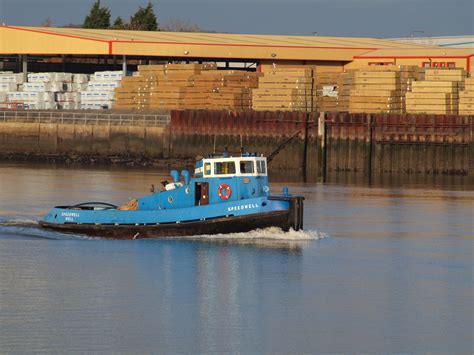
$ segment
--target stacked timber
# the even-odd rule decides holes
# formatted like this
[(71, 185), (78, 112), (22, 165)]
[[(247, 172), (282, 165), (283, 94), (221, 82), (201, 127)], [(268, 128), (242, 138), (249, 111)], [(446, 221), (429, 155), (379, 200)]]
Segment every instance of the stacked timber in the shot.
[(258, 81), (258, 89), (252, 90), (252, 110), (263, 111), (312, 111), (316, 109), (316, 94), (313, 88), (313, 68), (296, 68), (284, 67), (282, 68), (271, 68), (267, 71), (263, 72)]
[(140, 107), (139, 94), (144, 86), (146, 85), (144, 76), (134, 75), (136, 76), (132, 76), (124, 77), (121, 82), (121, 87), (115, 89), (115, 108), (120, 109), (139, 109)]
[(317, 73), (315, 76), (314, 88), (317, 94), (317, 108), (322, 112), (345, 112), (349, 111), (349, 104), (350, 92), (353, 82), (354, 74), (351, 70), (347, 72), (333, 72)]
[(115, 108), (120, 109), (131, 109), (136, 110), (145, 109), (149, 107), (150, 92), (155, 89), (158, 84), (157, 77), (157, 72), (163, 72), (164, 68), (164, 65), (150, 65), (144, 66), (140, 65), (137, 72), (130, 76), (123, 77), (120, 87), (115, 89)]
[(354, 73), (354, 84), (350, 94), (350, 101), (349, 106), (350, 112), (357, 113), (403, 113), (405, 110), (405, 95), (407, 91), (411, 89), (412, 83), (421, 78), (420, 68), (413, 66), (369, 66)]
[(465, 79), (465, 86), (464, 90), (459, 92), (459, 115), (474, 115), (474, 77), (470, 77)]
[[(207, 70), (199, 64), (168, 64), (163, 66), (162, 70), (155, 71), (156, 85), (149, 93), (149, 97), (148, 108), (153, 109), (157, 109), (161, 108), (168, 109), (198, 109), (206, 106), (206, 95), (196, 96), (198, 93), (191, 91), (193, 77), (200, 74), (202, 70)], [(139, 71), (147, 69), (146, 66), (140, 66)]]
[(165, 65), (151, 65), (139, 66), (136, 76), (124, 78), (124, 82), (117, 93), (117, 107), (122, 108), (147, 109), (223, 109), (235, 111), (242, 111), (249, 110), (251, 106), (251, 89), (257, 87), (258, 83), (257, 74), (243, 71), (222, 71), (217, 69), (215, 64), (169, 64)]
[(218, 110), (222, 109), (236, 111), (246, 111), (251, 109), (251, 102), (252, 98), (251, 93), (252, 89), (258, 87), (258, 74), (250, 72), (233, 70), (208, 70), (193, 78), (193, 89), (202, 93), (206, 93), (207, 97), (207, 102), (205, 108)]
[(462, 69), (437, 69), (426, 69), (425, 80), (413, 83), (411, 92), (406, 94), (406, 105), (408, 113), (450, 114), (458, 114), (458, 108), (459, 89), (463, 88), (466, 76), (466, 72)]

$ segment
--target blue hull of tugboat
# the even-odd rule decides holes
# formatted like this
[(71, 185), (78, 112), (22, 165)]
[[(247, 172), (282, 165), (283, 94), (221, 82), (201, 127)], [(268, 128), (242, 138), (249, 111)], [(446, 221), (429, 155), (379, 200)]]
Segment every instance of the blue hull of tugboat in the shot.
[(237, 201), (231, 201), (213, 205), (196, 206), (185, 208), (173, 209), (125, 211), (112, 208), (77, 208), (65, 206), (59, 206), (52, 209), (39, 224), (43, 227), (69, 233), (83, 234), (93, 236), (118, 239), (129, 239), (150, 238), (194, 235), (245, 232), (260, 228), (264, 228), (274, 226), (286, 231), (292, 228), (299, 231), (303, 225), (303, 196), (271, 196)]

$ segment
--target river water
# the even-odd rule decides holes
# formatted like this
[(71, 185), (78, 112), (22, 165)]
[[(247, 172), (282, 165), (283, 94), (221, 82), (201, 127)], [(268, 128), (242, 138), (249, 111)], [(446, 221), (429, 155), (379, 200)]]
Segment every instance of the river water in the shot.
[(159, 240), (108, 241), (43, 231), (36, 227), (36, 221), (53, 205), (102, 200), (118, 204), (132, 197), (147, 193), (150, 184), (159, 182), (164, 175), (149, 169), (123, 169), (1, 163), (0, 168), (0, 352), (71, 352), (174, 353), (304, 353), (327, 352), (350, 353), (473, 353), (473, 190), (463, 178), (430, 179), (421, 182), (401, 179), (388, 179), (368, 185), (345, 177), (326, 184), (287, 182), (281, 177), (271, 185), (274, 192), (288, 185), (291, 192), (305, 194), (305, 232), (285, 233), (272, 229), (242, 234)]

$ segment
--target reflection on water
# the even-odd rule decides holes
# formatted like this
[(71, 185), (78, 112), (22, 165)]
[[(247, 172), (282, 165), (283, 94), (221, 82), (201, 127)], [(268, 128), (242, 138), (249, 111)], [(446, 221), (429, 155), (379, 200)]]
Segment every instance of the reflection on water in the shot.
[(53, 352), (198, 353), (313, 353), (317, 352), (358, 353), (471, 353), (473, 325), (472, 301), (473, 193), (470, 186), (456, 181), (425, 184), (412, 181), (382, 183), (369, 186), (363, 182), (332, 182), (325, 184), (275, 181), (272, 187), (276, 192), (288, 184), (291, 191), (305, 194), (305, 231), (285, 233), (274, 229), (239, 234), (153, 240), (110, 241), (40, 230), (35, 223), (52, 205), (97, 200), (119, 203), (130, 197), (148, 193), (149, 186), (165, 176), (150, 169), (68, 168), (46, 165), (32, 166), (9, 164), (0, 167), (0, 352)]

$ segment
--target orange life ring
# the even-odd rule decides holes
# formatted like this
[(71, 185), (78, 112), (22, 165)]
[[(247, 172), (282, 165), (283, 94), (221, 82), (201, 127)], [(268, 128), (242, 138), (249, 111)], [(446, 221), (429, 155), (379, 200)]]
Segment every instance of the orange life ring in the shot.
[(219, 197), (223, 200), (226, 200), (230, 198), (232, 191), (229, 185), (222, 183), (224, 184), (220, 184), (218, 188), (218, 193)]

